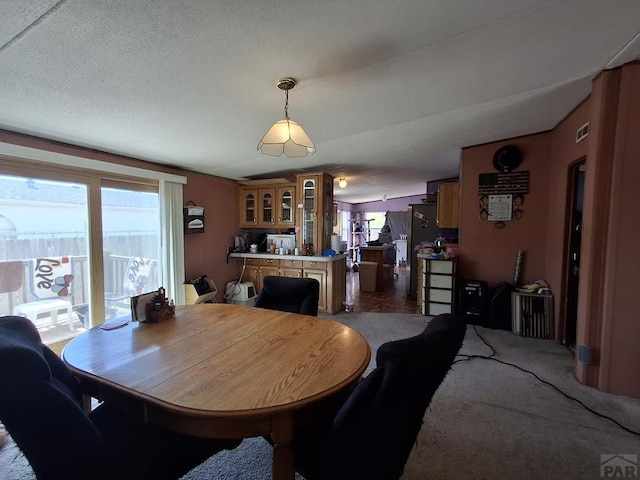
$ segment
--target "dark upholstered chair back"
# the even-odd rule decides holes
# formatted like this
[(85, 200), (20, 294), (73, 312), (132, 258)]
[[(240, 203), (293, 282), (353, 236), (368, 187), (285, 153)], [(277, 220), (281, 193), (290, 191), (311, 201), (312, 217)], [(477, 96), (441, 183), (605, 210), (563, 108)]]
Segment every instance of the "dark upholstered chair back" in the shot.
[(462, 344), (466, 329), (465, 323), (455, 316), (444, 314), (432, 319), (421, 334), (411, 338), (385, 343), (378, 350), (376, 356), (377, 368), (361, 381), (338, 412), (323, 442), (298, 443), (295, 461), (307, 462), (298, 469), (307, 480), (339, 480), (343, 479), (394, 480), (400, 477), (423, 422), (425, 412), (434, 394), (449, 370)]
[(133, 420), (106, 404), (101, 405), (88, 415), (81, 407), (81, 397), (79, 385), (66, 366), (58, 356), (42, 343), (38, 332), (30, 320), (22, 317), (0, 316), (0, 419), (28, 460), (38, 479), (173, 479), (178, 478), (223, 448), (234, 448), (240, 441), (206, 440), (177, 434)]
[(85, 468), (87, 464), (106, 466), (106, 453), (99, 433), (81, 407), (79, 387), (62, 361), (47, 347), (42, 345), (39, 334), (34, 325), (25, 317), (0, 317), (0, 419), (29, 461), (38, 478), (63, 478), (67, 474), (74, 478), (88, 472)]
[(319, 283), (316, 279), (306, 278), (294, 278), (275, 276), (265, 276), (263, 279), (263, 286), (255, 302), (256, 307), (315, 316), (317, 316), (319, 297)]

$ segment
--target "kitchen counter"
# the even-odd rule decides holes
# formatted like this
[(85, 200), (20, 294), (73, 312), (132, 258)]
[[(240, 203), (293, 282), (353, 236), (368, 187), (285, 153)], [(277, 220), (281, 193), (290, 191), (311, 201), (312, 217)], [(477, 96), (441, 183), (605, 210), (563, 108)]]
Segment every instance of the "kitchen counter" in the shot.
[(309, 261), (332, 262), (348, 258), (346, 254), (337, 254), (334, 256), (314, 256), (292, 255), (281, 255), (262, 252), (260, 253), (232, 253), (228, 256), (232, 258), (244, 258), (267, 259), (292, 260)]
[(265, 253), (233, 253), (228, 255), (237, 262), (239, 278), (252, 283), (258, 292), (262, 289), (262, 279), (266, 276), (283, 276), (295, 278), (315, 278), (319, 283), (319, 293), (318, 312), (334, 314), (343, 309), (343, 303), (346, 299), (346, 254), (338, 254), (332, 257), (323, 256), (284, 255)]

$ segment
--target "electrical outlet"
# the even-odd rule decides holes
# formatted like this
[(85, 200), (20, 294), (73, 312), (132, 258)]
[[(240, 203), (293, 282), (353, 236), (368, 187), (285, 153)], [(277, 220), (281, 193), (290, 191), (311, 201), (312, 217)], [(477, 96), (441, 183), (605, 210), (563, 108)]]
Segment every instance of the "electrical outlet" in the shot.
[(578, 345), (578, 361), (583, 364), (587, 364), (587, 365), (592, 363), (592, 351), (591, 347), (584, 345)]

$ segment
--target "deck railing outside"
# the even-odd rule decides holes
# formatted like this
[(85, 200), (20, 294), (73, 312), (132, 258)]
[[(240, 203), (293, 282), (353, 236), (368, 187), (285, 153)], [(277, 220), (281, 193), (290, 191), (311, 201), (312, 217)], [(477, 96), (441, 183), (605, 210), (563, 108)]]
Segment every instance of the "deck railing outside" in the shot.
[[(126, 268), (131, 257), (109, 254), (105, 254), (105, 263), (104, 267), (105, 275), (105, 291), (109, 293), (124, 294), (123, 285), (125, 277)], [(88, 262), (86, 256), (74, 256), (74, 264), (73, 295), (65, 298), (72, 302), (74, 308), (89, 304), (89, 294), (88, 289), (89, 279)], [(29, 283), (28, 260), (23, 260), (24, 266), (24, 279), (21, 286), (17, 291), (13, 292), (0, 293), (0, 315), (11, 315), (16, 305), (29, 302), (38, 301), (31, 294), (29, 287)]]

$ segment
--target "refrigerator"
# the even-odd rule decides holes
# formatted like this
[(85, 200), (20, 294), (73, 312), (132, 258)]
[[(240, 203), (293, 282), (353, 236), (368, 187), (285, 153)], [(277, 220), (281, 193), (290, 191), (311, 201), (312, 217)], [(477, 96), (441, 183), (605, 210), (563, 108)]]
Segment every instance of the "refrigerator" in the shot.
[(413, 300), (417, 299), (417, 276), (418, 272), (417, 253), (415, 247), (424, 241), (434, 242), (438, 232), (438, 227), (436, 223), (437, 211), (437, 204), (409, 204), (408, 209), (407, 256), (407, 272), (408, 278), (406, 284), (406, 289), (407, 299)]

